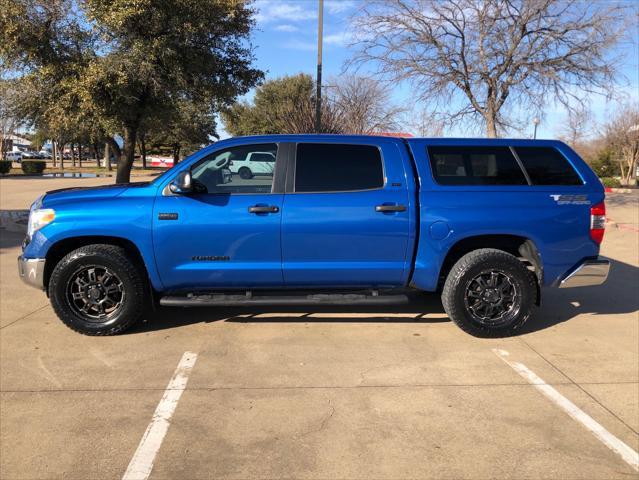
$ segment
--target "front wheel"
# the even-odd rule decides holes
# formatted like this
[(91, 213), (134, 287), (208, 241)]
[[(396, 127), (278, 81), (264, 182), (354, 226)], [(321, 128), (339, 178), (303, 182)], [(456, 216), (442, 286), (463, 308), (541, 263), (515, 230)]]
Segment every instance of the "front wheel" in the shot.
[(503, 251), (494, 249), (479, 249), (466, 254), (454, 265), (447, 277), (442, 294), (442, 303), (447, 314), (461, 329), (475, 336), (484, 337), (496, 337), (512, 335), (524, 324), (531, 314), (537, 293), (536, 279), (533, 273), (520, 261), (514, 256)]
[(95, 244), (82, 247), (66, 255), (54, 268), (49, 283), (49, 294), (53, 308), (58, 316), (69, 328), (86, 335), (114, 335), (127, 329), (139, 320), (144, 310), (147, 296), (143, 273), (136, 263), (123, 248), (113, 245)]
[(239, 169), (239, 176), (243, 179), (249, 179), (253, 178), (253, 174), (251, 170), (250, 169), (246, 167), (243, 167)]

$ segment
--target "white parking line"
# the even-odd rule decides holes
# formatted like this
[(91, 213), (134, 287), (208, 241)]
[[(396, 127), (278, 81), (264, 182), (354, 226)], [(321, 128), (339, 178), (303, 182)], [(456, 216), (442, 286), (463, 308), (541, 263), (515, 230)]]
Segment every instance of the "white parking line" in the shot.
[(609, 448), (616, 453), (635, 470), (639, 471), (639, 453), (634, 450), (625, 443), (616, 437), (608, 431), (600, 424), (552, 387), (522, 363), (509, 360), (509, 352), (499, 349), (493, 349), (494, 353), (548, 398), (565, 411), (570, 416), (589, 430), (603, 443)]
[(130, 462), (122, 480), (144, 480), (148, 478), (152, 470), (155, 458), (161, 446), (170, 424), (170, 420), (176, 408), (178, 402), (187, 384), (189, 374), (197, 360), (197, 354), (192, 352), (185, 352), (182, 357), (160, 401), (133, 457)]

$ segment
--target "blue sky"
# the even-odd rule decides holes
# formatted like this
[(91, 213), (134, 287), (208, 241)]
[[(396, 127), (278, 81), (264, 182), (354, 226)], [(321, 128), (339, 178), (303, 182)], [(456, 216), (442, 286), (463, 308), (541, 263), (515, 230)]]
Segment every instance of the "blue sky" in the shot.
[[(256, 0), (254, 4), (256, 11), (257, 29), (253, 36), (253, 43), (255, 47), (256, 66), (265, 71), (267, 79), (304, 72), (315, 76), (317, 56), (317, 0)], [(349, 18), (357, 8), (358, 0), (324, 0), (324, 26), (323, 83), (326, 84), (341, 72), (343, 64), (351, 55), (348, 47), (349, 31)], [(624, 62), (622, 70), (627, 80), (623, 90), (629, 97), (639, 98), (639, 49), (636, 32), (634, 45), (626, 45), (619, 50)], [(565, 119), (565, 113), (561, 107), (548, 104), (544, 118), (538, 129), (538, 138), (555, 138), (561, 131), (561, 125)], [(604, 121), (616, 105), (602, 97), (593, 96), (589, 103), (596, 121)], [(410, 89), (408, 85), (395, 85), (393, 89), (393, 96), (396, 103), (407, 104), (410, 97)], [(452, 129), (446, 134), (458, 136), (468, 136), (463, 129)], [(224, 138), (227, 134), (220, 127), (220, 133)]]

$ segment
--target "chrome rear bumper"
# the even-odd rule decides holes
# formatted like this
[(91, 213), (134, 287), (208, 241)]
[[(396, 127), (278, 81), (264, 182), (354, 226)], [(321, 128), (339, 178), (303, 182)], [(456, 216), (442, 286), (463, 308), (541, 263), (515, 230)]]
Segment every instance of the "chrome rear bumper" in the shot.
[(19, 256), (18, 259), (18, 271), (21, 279), (27, 284), (44, 291), (44, 275), (45, 259), (29, 259)]
[(610, 261), (603, 259), (597, 259), (595, 260), (586, 260), (575, 269), (570, 272), (560, 283), (559, 288), (579, 287), (588, 286), (594, 286), (599, 285), (605, 282), (608, 276), (610, 267)]

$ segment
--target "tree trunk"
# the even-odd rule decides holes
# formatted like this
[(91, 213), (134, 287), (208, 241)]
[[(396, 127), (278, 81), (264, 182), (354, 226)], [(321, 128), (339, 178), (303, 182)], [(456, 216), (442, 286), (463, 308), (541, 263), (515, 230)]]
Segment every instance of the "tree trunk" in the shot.
[(83, 147), (81, 143), (79, 143), (78, 146), (78, 162), (79, 168), (82, 168), (82, 161)]
[(92, 145), (93, 149), (93, 152), (96, 162), (98, 168), (100, 167), (99, 152), (99, 148), (97, 143), (93, 143)]
[(174, 165), (176, 165), (179, 161), (179, 156), (181, 147), (177, 144), (174, 144), (173, 147), (173, 155)]
[(104, 165), (107, 168), (108, 172), (112, 170), (110, 158), (111, 157), (110, 146), (110, 145), (107, 141), (105, 144), (104, 151), (104, 155), (103, 159)]
[(145, 139), (145, 135), (143, 132), (140, 136), (140, 151), (142, 159), (142, 165), (143, 169), (147, 169), (146, 148)]
[(56, 159), (57, 154), (57, 150), (56, 141), (54, 140), (52, 140), (52, 163), (53, 168), (55, 168), (57, 164), (57, 157)]
[(130, 176), (135, 156), (135, 149), (137, 133), (137, 127), (131, 126), (126, 126), (124, 129), (124, 147), (118, 161), (116, 179), (116, 183), (130, 183)]
[(60, 144), (58, 147), (60, 163), (60, 169), (63, 170), (64, 170), (64, 143), (60, 141), (61, 147), (60, 149)]
[(486, 134), (488, 138), (498, 138), (497, 132), (496, 125), (496, 116), (493, 112), (489, 112), (484, 115), (484, 117), (486, 124)]

